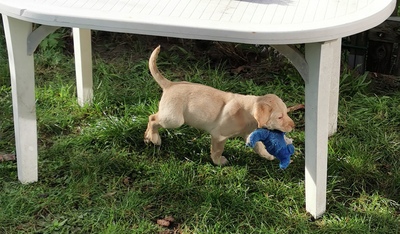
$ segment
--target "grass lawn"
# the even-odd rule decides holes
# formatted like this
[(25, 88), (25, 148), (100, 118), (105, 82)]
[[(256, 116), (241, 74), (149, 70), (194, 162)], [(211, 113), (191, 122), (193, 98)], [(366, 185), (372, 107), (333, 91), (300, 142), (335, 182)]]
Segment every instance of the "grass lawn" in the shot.
[[(321, 218), (313, 221), (305, 210), (304, 183), (304, 111), (290, 113), (299, 128), (288, 135), (293, 138), (296, 149), (292, 164), (285, 171), (279, 170), (278, 162), (264, 160), (247, 148), (241, 139), (232, 139), (227, 143), (225, 154), (229, 160), (229, 165), (222, 167), (214, 166), (209, 157), (210, 137), (204, 132), (188, 127), (160, 131), (163, 142), (161, 147), (143, 144), (143, 135), (147, 125), (147, 117), (156, 111), (161, 91), (148, 72), (147, 59), (154, 47), (161, 43), (162, 49), (159, 59), (159, 68), (170, 79), (203, 83), (223, 90), (245, 94), (261, 95), (267, 93), (276, 93), (289, 105), (304, 103), (304, 83), (298, 74), (284, 58), (263, 47), (214, 43), (198, 43), (186, 40), (93, 32), (94, 80), (94, 104), (83, 107), (77, 106), (73, 56), (71, 52), (70, 30), (60, 30), (46, 38), (35, 54), (39, 158), (39, 182), (27, 185), (18, 183), (16, 161), (0, 162), (0, 233), (353, 233), (400, 233), (400, 89), (379, 89), (379, 84), (366, 75), (359, 75), (345, 68), (342, 75), (338, 123), (338, 133), (330, 138), (327, 193), (327, 213)], [(0, 43), (0, 153), (15, 153), (10, 82), (4, 36), (1, 29)], [(156, 224), (174, 218), (168, 227)]]

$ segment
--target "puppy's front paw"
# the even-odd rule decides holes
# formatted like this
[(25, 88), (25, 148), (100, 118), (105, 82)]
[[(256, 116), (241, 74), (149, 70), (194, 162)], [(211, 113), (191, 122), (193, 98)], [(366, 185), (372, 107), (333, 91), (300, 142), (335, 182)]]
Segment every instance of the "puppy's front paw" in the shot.
[(212, 160), (215, 165), (222, 166), (228, 163), (228, 160), (225, 158), (227, 157), (221, 156), (217, 158), (212, 158)]
[(157, 133), (153, 133), (152, 131), (146, 131), (144, 138), (144, 142), (147, 144), (151, 142), (155, 145), (161, 145), (161, 138), (159, 134), (158, 135), (158, 131)]

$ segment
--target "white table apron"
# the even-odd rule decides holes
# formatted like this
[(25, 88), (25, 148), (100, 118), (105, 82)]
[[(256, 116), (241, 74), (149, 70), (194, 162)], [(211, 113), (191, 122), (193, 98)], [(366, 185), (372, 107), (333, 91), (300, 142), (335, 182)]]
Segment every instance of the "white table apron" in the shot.
[[(197, 0), (188, 1), (176, 0), (165, 1), (155, 0), (89, 0), (85, 1), (65, 0), (3, 0), (0, 4), (8, 50), (11, 81), (16, 145), (18, 177), (23, 184), (38, 181), (38, 158), (36, 114), (34, 84), (34, 67), (33, 52), (42, 39), (59, 27), (73, 27), (78, 101), (80, 105), (91, 102), (93, 94), (90, 29), (186, 38), (237, 42), (244, 43), (270, 44), (288, 58), (298, 70), (305, 82), (305, 103), (306, 107), (305, 120), (305, 174), (306, 210), (316, 218), (321, 216), (326, 211), (326, 197), (328, 146), (328, 136), (336, 132), (337, 124), (341, 45), (341, 38), (376, 26), (388, 17), (395, 7), (395, 0), (360, 0), (338, 1), (332, 0), (324, 1), (302, 0), (285, 1), (267, 0), (211, 0), (207, 1)], [(289, 44), (306, 43), (304, 55)], [(123, 14), (110, 14), (118, 7), (120, 12), (129, 7), (130, 12)], [(38, 23), (43, 25), (32, 33), (32, 23)], [(331, 7), (335, 7), (335, 14), (329, 16)], [(307, 18), (310, 13), (309, 7), (314, 16), (311, 20)], [(202, 15), (196, 16), (197, 9), (203, 11)], [(253, 14), (250, 20), (245, 17), (249, 14)], [(170, 14), (162, 15), (170, 8)], [(204, 16), (207, 12), (211, 12), (206, 19)], [(259, 17), (258, 23), (251, 22)], [(288, 23), (284, 23), (287, 18), (292, 20)], [(339, 2), (349, 2), (346, 6)], [(138, 8), (140, 12), (132, 15)], [(157, 13), (158, 6), (163, 8)], [(349, 13), (340, 14), (341, 10)], [(298, 23), (297, 18), (304, 21)], [(144, 18), (143, 14), (151, 16)]]

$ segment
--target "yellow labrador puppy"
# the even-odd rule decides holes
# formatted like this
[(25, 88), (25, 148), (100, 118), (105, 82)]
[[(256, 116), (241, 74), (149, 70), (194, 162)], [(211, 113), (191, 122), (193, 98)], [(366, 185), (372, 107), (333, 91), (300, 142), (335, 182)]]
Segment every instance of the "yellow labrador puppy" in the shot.
[[(225, 143), (229, 137), (240, 136), (246, 139), (251, 132), (257, 128), (267, 128), (271, 130), (275, 129), (285, 132), (289, 132), (293, 129), (295, 125), (292, 119), (287, 115), (288, 109), (284, 102), (277, 96), (273, 94), (269, 94), (262, 96), (243, 95), (223, 91), (207, 86), (199, 84), (187, 82), (173, 82), (165, 78), (160, 72), (157, 67), (156, 62), (160, 49), (159, 45), (152, 53), (149, 59), (149, 68), (152, 75), (156, 81), (163, 90), (163, 94), (159, 103), (159, 109), (157, 113), (149, 116), (149, 121), (144, 137), (146, 143), (151, 142), (156, 145), (161, 145), (161, 140), (158, 129), (161, 127), (166, 128), (177, 128), (184, 124), (200, 129), (204, 130), (211, 134), (211, 158), (215, 165), (224, 165), (229, 161), (222, 155)], [(267, 152), (260, 141), (254, 149), (259, 155), (270, 160), (275, 158)]]

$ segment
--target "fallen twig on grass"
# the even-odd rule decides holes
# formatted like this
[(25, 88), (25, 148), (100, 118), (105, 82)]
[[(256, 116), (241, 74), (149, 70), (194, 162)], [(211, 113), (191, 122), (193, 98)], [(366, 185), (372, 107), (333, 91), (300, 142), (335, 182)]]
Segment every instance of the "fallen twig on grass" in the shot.
[(304, 109), (305, 107), (305, 105), (303, 104), (297, 104), (293, 106), (286, 108), (288, 109), (287, 112), (295, 111), (299, 109)]

